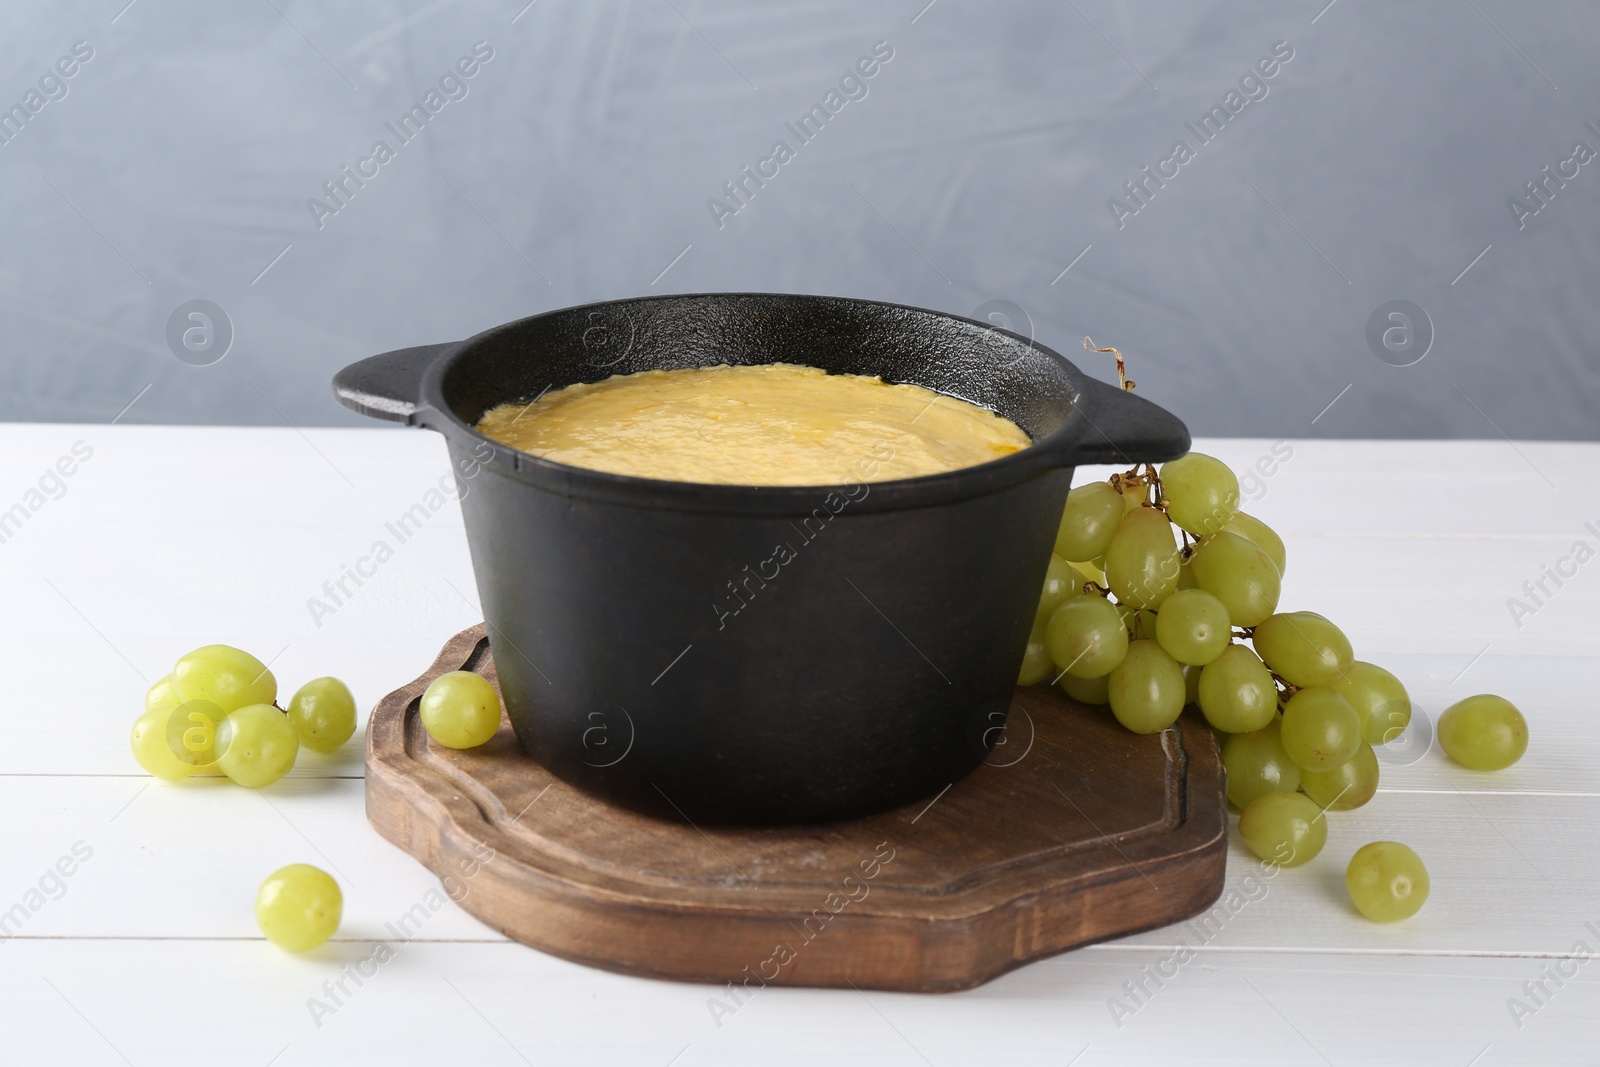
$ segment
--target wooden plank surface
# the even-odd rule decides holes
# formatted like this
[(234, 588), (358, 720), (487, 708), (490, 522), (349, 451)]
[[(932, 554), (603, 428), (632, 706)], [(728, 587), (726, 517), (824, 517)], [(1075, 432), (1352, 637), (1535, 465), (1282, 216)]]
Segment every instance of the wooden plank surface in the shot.
[[(1395, 669), (1427, 710), (1476, 691), (1503, 691), (1528, 712), (1533, 742), (1523, 763), (1496, 776), (1459, 771), (1435, 750), (1385, 768), (1382, 792), (1369, 808), (1335, 819), (1326, 854), (1239, 910), (1120, 1028), (1108, 1003), (1185, 940), (1170, 928), (1034, 964), (973, 992), (938, 997), (769, 989), (716, 1026), (706, 1003), (718, 990), (608, 975), (512, 945), (449, 902), (320, 1028), (306, 1003), (323, 981), (364, 960), (438, 881), (364, 826), (358, 738), (342, 756), (302, 760), (293, 778), (257, 794), (216, 784), (150, 785), (127, 754), (125, 736), (144, 687), (184, 648), (220, 639), (259, 651), (287, 685), (324, 672), (346, 677), (367, 706), (427, 662), (444, 637), (480, 619), (457, 511), (442, 508), (319, 627), (305, 605), (447, 473), (438, 438), (408, 431), (93, 427), (0, 425), (0, 505), (10, 506), (78, 439), (95, 453), (0, 549), (0, 629), (9, 707), (0, 720), (0, 810), (6, 813), (0, 909), (12, 907), (80, 840), (95, 851), (0, 949), (0, 1009), (8, 1060), (98, 1063), (339, 1062), (624, 1063), (862, 1062), (1171, 1063), (1589, 1063), (1600, 994), (1596, 965), (1561, 959), (1581, 940), (1600, 953), (1600, 861), (1589, 844), (1600, 815), (1600, 721), (1592, 710), (1600, 669), (1600, 565), (1589, 561), (1518, 628), (1506, 604), (1600, 522), (1600, 446), (1516, 442), (1295, 442), (1247, 509), (1283, 531), (1290, 552), (1284, 604), (1322, 611), (1346, 626), (1360, 654)], [(271, 868), (297, 859), (339, 869), (348, 894), (342, 940), (307, 959), (287, 957), (259, 940), (249, 912), (255, 885)], [(1435, 898), (1413, 922), (1378, 928), (1348, 912), (1335, 875), (1354, 846), (1378, 836), (1408, 841), (1429, 859)], [(1273, 441), (1203, 441), (1200, 445), (1239, 468), (1272, 453)], [(1250, 859), (1235, 851), (1229, 885), (1242, 891)], [(1549, 995), (1536, 1005), (1523, 985), (1542, 982)], [(1574, 972), (1556, 987), (1545, 968)], [(1535, 1009), (1512, 1019), (1512, 997)]]

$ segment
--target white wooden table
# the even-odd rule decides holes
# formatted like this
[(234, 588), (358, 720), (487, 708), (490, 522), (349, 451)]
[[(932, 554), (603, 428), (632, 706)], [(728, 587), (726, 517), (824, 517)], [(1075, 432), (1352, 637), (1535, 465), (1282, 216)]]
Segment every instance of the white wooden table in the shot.
[[(130, 758), (126, 736), (146, 686), (190, 646), (227, 641), (267, 657), (285, 687), (327, 672), (346, 678), (365, 707), (425, 668), (445, 638), (480, 619), (459, 513), (452, 502), (402, 545), (384, 527), (436, 487), (448, 464), (437, 436), (397, 430), (298, 430), (0, 425), (0, 512), (21, 501), (25, 515), (0, 544), (0, 820), (0, 916), (11, 916), (0, 950), (0, 1062), (22, 1064), (644, 1064), (854, 1063), (869, 1064), (1540, 1064), (1600, 1062), (1600, 966), (1572, 956), (1600, 952), (1600, 562), (1587, 561), (1517, 626), (1506, 602), (1583, 542), (1600, 548), (1600, 445), (1293, 442), (1272, 475), (1247, 484), (1247, 508), (1283, 532), (1290, 552), (1282, 604), (1333, 616), (1365, 657), (1393, 668), (1426, 713), (1476, 691), (1501, 691), (1526, 710), (1533, 741), (1521, 764), (1495, 776), (1458, 771), (1436, 749), (1384, 767), (1382, 790), (1366, 809), (1333, 819), (1324, 855), (1271, 881), (1209, 937), (1173, 927), (1033, 964), (972, 992), (939, 997), (766, 988), (719, 1026), (707, 1005), (718, 989), (627, 978), (574, 965), (509, 942), (448, 903), (403, 943), (386, 930), (438, 882), (365, 824), (359, 737), (334, 758), (304, 754), (292, 777), (258, 793), (218, 783), (153, 783)], [(307, 957), (288, 956), (259, 938), (251, 908), (264, 874), (297, 860), (334, 871), (347, 893), (339, 939)], [(1358, 845), (1382, 837), (1411, 843), (1430, 865), (1434, 894), (1419, 917), (1388, 927), (1362, 921), (1344, 900), (1342, 867)], [(381, 538), (395, 556), (319, 626), (306, 603)], [(1199, 444), (1241, 470), (1272, 454), (1273, 442), (1230, 439)], [(54, 498), (26, 494), (78, 442), (91, 451)], [(394, 956), (359, 984), (349, 976), (387, 940)], [(1228, 881), (1236, 889), (1257, 864), (1235, 846)], [(1181, 943), (1196, 951), (1182, 967), (1164, 963)]]

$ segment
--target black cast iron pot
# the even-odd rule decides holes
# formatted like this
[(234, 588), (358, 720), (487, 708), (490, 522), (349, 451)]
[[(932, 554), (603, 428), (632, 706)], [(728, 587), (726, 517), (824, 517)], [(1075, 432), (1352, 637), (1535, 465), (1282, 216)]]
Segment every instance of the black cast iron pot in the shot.
[[(1074, 465), (1166, 460), (1187, 451), (1190, 435), (1174, 416), (1135, 396), (1091, 378), (1053, 351), (991, 326), (929, 310), (852, 299), (769, 294), (702, 294), (631, 299), (553, 311), (491, 329), (463, 342), (405, 349), (353, 363), (333, 379), (336, 398), (359, 413), (436, 430), (446, 438), (454, 464), (476, 578), (508, 712), (522, 746), (555, 774), (605, 799), (637, 809), (723, 824), (822, 822), (872, 813), (933, 795), (974, 768), (987, 755), (1003, 724)], [(1030, 433), (1034, 446), (979, 466), (933, 476), (832, 487), (753, 487), (660, 481), (577, 468), (508, 449), (472, 429), (487, 408), (564, 386), (647, 369), (785, 362), (921, 385), (996, 410)]]

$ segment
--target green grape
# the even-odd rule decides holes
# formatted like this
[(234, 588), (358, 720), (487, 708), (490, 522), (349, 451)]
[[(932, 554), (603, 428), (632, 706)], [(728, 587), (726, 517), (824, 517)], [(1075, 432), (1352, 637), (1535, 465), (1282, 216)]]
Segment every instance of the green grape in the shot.
[(1231, 734), (1247, 734), (1263, 729), (1273, 722), (1278, 706), (1278, 691), (1269, 671), (1256, 654), (1242, 644), (1231, 644), (1213, 661), (1200, 670), (1198, 686), (1198, 702), (1204, 716), (1213, 727)]
[(322, 945), (336, 932), (342, 916), (342, 893), (336, 881), (324, 871), (307, 864), (291, 864), (274, 872), (261, 885), (255, 903), (256, 921), (263, 934), (275, 945), (289, 951), (304, 952)]
[(1421, 909), (1430, 892), (1430, 880), (1425, 865), (1412, 849), (1398, 842), (1378, 841), (1365, 845), (1354, 854), (1346, 870), (1346, 887), (1352, 903), (1367, 918), (1373, 921), (1388, 922), (1408, 918)]
[(1260, 520), (1239, 510), (1228, 523), (1223, 526), (1224, 530), (1245, 538), (1264, 550), (1276, 565), (1281, 577), (1286, 571), (1286, 551), (1284, 543), (1277, 533)]
[(1188, 665), (1183, 665), (1182, 669), (1185, 681), (1185, 706), (1198, 705), (1199, 701), (1199, 689), (1200, 679), (1203, 668), (1198, 666)]
[(1336, 685), (1350, 669), (1354, 661), (1350, 642), (1339, 628), (1322, 616), (1311, 612), (1277, 613), (1256, 625), (1252, 639), (1256, 651), (1273, 671), (1292, 685), (1299, 687)]
[(1281, 740), (1291, 759), (1305, 771), (1331, 771), (1353, 757), (1363, 743), (1361, 720), (1353, 706), (1335, 690), (1328, 687), (1309, 687), (1298, 691), (1285, 705), (1281, 724)]
[(1124, 660), (1109, 674), (1108, 695), (1113, 714), (1122, 725), (1135, 733), (1148, 734), (1164, 730), (1175, 722), (1183, 709), (1186, 686), (1180, 665), (1153, 640), (1140, 640), (1130, 643)]
[(1116, 607), (1101, 596), (1084, 596), (1069, 599), (1056, 609), (1046, 625), (1046, 646), (1057, 668), (1079, 678), (1097, 678), (1108, 674), (1124, 658), (1129, 644), (1128, 633)]
[(1363, 741), (1353, 757), (1329, 771), (1303, 771), (1301, 778), (1301, 789), (1318, 804), (1328, 810), (1339, 811), (1353, 810), (1368, 803), (1375, 795), (1379, 782), (1379, 763), (1371, 746)]
[(227, 713), (248, 705), (273, 703), (277, 694), (276, 680), (266, 666), (250, 654), (227, 645), (210, 645), (191, 651), (179, 659), (171, 675), (173, 687), (184, 699), (208, 701)]
[(474, 748), (486, 743), (497, 734), (501, 719), (501, 709), (498, 695), (493, 686), (482, 676), (468, 671), (452, 671), (439, 676), (426, 689), (420, 703), (420, 716), (425, 729), (434, 741), (449, 748), (460, 749)]
[(1231, 624), (1238, 627), (1254, 626), (1269, 617), (1276, 608), (1281, 590), (1281, 577), (1275, 565), (1266, 552), (1249, 540), (1227, 531), (1222, 531), (1205, 538), (1194, 548), (1190, 562), (1198, 587), (1216, 596), (1227, 608)]
[(1031, 632), (1025, 648), (1017, 684), (1021, 686), (1035, 685), (1051, 677), (1055, 669), (1045, 642), (1045, 630), (1043, 625), (1036, 624)]
[(1343, 677), (1334, 683), (1334, 688), (1355, 707), (1363, 722), (1363, 737), (1370, 746), (1386, 744), (1400, 738), (1410, 721), (1412, 712), (1410, 699), (1403, 685), (1393, 674), (1381, 667), (1362, 661), (1354, 661)]
[(1176, 589), (1180, 561), (1170, 523), (1164, 513), (1154, 508), (1140, 508), (1128, 513), (1122, 521), (1105, 557), (1105, 571), (1109, 587), (1121, 603), (1140, 608), (1155, 608)]
[(185, 702), (172, 709), (166, 728), (168, 746), (180, 760), (191, 764), (197, 771), (214, 769), (219, 759), (218, 736), (226, 717), (215, 705), (204, 701), (195, 700)]
[(1155, 635), (1162, 647), (1180, 663), (1203, 666), (1215, 660), (1230, 644), (1232, 637), (1227, 608), (1214, 596), (1202, 590), (1176, 590), (1161, 605), (1157, 611)]
[(1223, 746), (1223, 761), (1226, 773), (1228, 800), (1242, 808), (1258, 797), (1277, 792), (1293, 792), (1298, 789), (1302, 778), (1302, 771), (1292, 760), (1282, 745), (1279, 722), (1275, 719), (1262, 729), (1247, 733), (1232, 734)]
[(298, 754), (299, 742), (286, 714), (271, 704), (251, 704), (229, 713), (219, 735), (220, 756), (217, 761), (218, 768), (233, 782), (251, 788), (260, 788), (278, 781), (291, 770)]
[(1105, 705), (1109, 703), (1109, 674), (1091, 679), (1083, 679), (1063, 672), (1058, 679), (1059, 686), (1068, 695), (1081, 703), (1093, 705)]
[(1055, 542), (1055, 553), (1065, 559), (1075, 561), (1088, 561), (1105, 553), (1126, 510), (1124, 501), (1118, 490), (1107, 482), (1096, 482), (1073, 488), (1067, 498)]
[(1188, 589), (1198, 589), (1199, 585), (1190, 560), (1187, 556), (1180, 555), (1180, 563), (1177, 589), (1181, 590)]
[(167, 780), (179, 780), (195, 773), (196, 767), (178, 756), (168, 742), (167, 732), (168, 722), (175, 709), (171, 707), (158, 707), (143, 712), (134, 722), (130, 740), (133, 754), (142, 768), (153, 776)]
[(1101, 586), (1105, 586), (1103, 558), (1098, 561), (1074, 562), (1069, 563), (1078, 573), (1081, 577), (1079, 587), (1081, 592), (1082, 582), (1092, 581)]
[(180, 757), (191, 763), (206, 762), (197, 758), (211, 743), (200, 744), (197, 740), (198, 733), (207, 729), (196, 717), (196, 713), (204, 714), (210, 721), (210, 731), (213, 735), (225, 718), (226, 712), (215, 704), (205, 699), (184, 699), (172, 676), (168, 675), (154, 683), (147, 691), (145, 703), (147, 712), (159, 709), (172, 710), (182, 707), (184, 711), (169, 722), (168, 733)]
[(1047, 568), (1046, 576), (1036, 609), (1035, 624), (1044, 623), (1060, 603), (1073, 596), (1081, 595), (1083, 582), (1081, 575), (1071, 564), (1052, 553)]
[(1239, 835), (1256, 856), (1284, 867), (1300, 866), (1314, 858), (1326, 843), (1327, 826), (1322, 809), (1308, 797), (1296, 792), (1273, 792), (1256, 798), (1244, 806), (1238, 825)]
[(1211, 456), (1192, 452), (1165, 464), (1160, 469), (1162, 491), (1167, 503), (1167, 510), (1172, 522), (1190, 533), (1201, 537), (1219, 532), (1236, 514), (1239, 501), (1239, 484), (1236, 476), (1225, 464)]
[(1487, 771), (1504, 769), (1517, 762), (1525, 752), (1528, 744), (1528, 725), (1522, 713), (1508, 700), (1492, 694), (1478, 694), (1453, 704), (1443, 712), (1438, 722), (1438, 739), (1446, 754), (1457, 763), (1470, 769)]
[(159, 679), (147, 689), (144, 706), (147, 711), (163, 708), (172, 708), (184, 701), (177, 691), (172, 675), (168, 674)]
[(136, 719), (131, 736), (132, 749), (140, 765), (152, 775), (169, 780), (176, 780), (213, 767), (217, 761), (216, 734), (226, 714), (212, 702), (203, 699), (183, 700), (175, 678), (168, 674), (150, 686), (145, 695), (145, 712)]
[(302, 746), (319, 753), (332, 753), (350, 739), (356, 728), (356, 706), (350, 690), (340, 679), (324, 677), (307, 682), (296, 691), (289, 704), (288, 717)]
[(1124, 482), (1122, 491), (1125, 513), (1129, 513), (1145, 505), (1150, 503), (1150, 484), (1142, 482)]

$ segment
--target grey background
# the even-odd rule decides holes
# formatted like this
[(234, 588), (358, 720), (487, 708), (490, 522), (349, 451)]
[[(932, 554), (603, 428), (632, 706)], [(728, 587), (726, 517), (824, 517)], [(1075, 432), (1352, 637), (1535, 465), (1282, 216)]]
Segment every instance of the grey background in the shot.
[[(455, 338), (543, 309), (649, 292), (745, 289), (862, 295), (969, 314), (1010, 302), (1003, 320), (1109, 378), (1110, 360), (1077, 351), (1084, 333), (1124, 350), (1142, 393), (1175, 409), (1199, 435), (1596, 438), (1600, 159), (1587, 165), (1520, 229), (1507, 201), (1581, 140), (1600, 151), (1599, 10), (1591, 3), (1167, 0), (817, 2), (418, 0), (331, 4), (302, 0), (8, 0), (0, 14), (0, 106), (18, 101), (78, 39), (96, 54), (0, 153), (0, 419), (45, 421), (364, 424), (330, 400), (327, 379), (346, 362), (393, 348)], [(320, 230), (306, 203), (378, 139), (480, 39), (495, 57)], [(1280, 39), (1295, 57), (1120, 230), (1106, 204), (1187, 132)], [(1422, 362), (1394, 367), (1368, 349), (1368, 317), (1393, 298), (1421, 305), (1436, 335)], [(223, 307), (235, 336), (220, 362), (191, 367), (168, 350), (167, 318), (197, 297)], [(895, 55), (810, 145), (785, 130), (881, 39)], [(720, 229), (706, 201), (782, 138), (797, 156)]]

